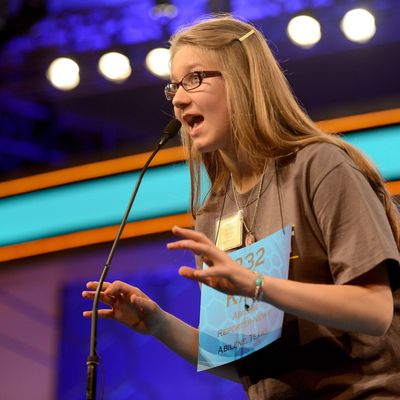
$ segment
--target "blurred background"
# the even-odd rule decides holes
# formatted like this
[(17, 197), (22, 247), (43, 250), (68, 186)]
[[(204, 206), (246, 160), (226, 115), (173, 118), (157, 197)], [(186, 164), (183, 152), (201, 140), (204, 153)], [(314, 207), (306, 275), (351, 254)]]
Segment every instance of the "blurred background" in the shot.
[[(0, 0), (0, 256), (0, 310), (2, 317), (0, 332), (1, 399), (84, 399), (86, 372), (85, 360), (89, 350), (89, 322), (81, 319), (81, 311), (89, 306), (79, 298), (85, 281), (99, 276), (135, 178), (127, 172), (139, 169), (142, 161), (132, 157), (152, 150), (173, 110), (162, 93), (168, 74), (168, 37), (179, 27), (209, 13), (228, 12), (252, 22), (262, 30), (301, 104), (315, 121), (339, 121), (328, 125), (334, 130), (369, 135), (382, 161), (389, 161), (391, 172), (384, 177), (392, 183), (394, 197), (399, 194), (400, 165), (398, 160), (400, 129), (400, 2), (395, 0), (194, 0)], [(137, 216), (131, 220), (130, 231), (115, 258), (110, 278), (139, 282), (166, 308), (171, 308), (190, 323), (198, 324), (199, 289), (176, 277), (176, 268), (193, 262), (190, 254), (172, 255), (165, 251), (165, 243), (171, 239), (167, 229), (174, 223), (190, 226), (183, 157), (178, 153), (179, 139), (174, 139), (167, 145), (166, 158), (154, 173), (158, 189), (163, 181), (174, 194), (146, 190)], [(104, 358), (104, 399), (181, 399), (244, 398), (240, 387), (199, 373), (150, 339), (144, 339), (112, 324), (100, 324), (100, 345)], [(150, 197), (158, 199), (153, 209), (146, 215)], [(90, 203), (84, 211), (77, 206), (90, 196)], [(84, 232), (97, 239), (84, 241), (78, 232)], [(348, 129), (341, 123), (355, 118), (357, 122)], [(104, 218), (93, 208), (100, 201)], [(53, 223), (52, 231), (39, 231), (48, 223)], [(79, 222), (93, 213), (93, 219), (86, 224)], [(85, 183), (109, 189), (104, 193)], [(125, 179), (120, 194), (117, 180)], [(167, 386), (174, 394), (161, 390)]]
[[(290, 1), (274, 0), (209, 0), (177, 0), (169, 2), (150, 0), (2, 0), (0, 13), (0, 175), (2, 180), (84, 162), (94, 161), (149, 150), (171, 114), (171, 106), (164, 100), (163, 87), (166, 82), (149, 71), (145, 62), (147, 54), (155, 48), (166, 48), (169, 36), (178, 27), (207, 13), (221, 11), (231, 12), (256, 23), (271, 42), (271, 46), (301, 102), (313, 118), (318, 120), (398, 106), (400, 59), (400, 3), (394, 0), (294, 0)], [(347, 11), (361, 7), (369, 9), (375, 21), (376, 30), (370, 39), (357, 42), (348, 39), (341, 30), (341, 22)], [(293, 43), (286, 33), (289, 21), (299, 14), (313, 16), (320, 24), (321, 39), (309, 48)], [(79, 83), (75, 88), (60, 91), (48, 81), (47, 72), (51, 62), (60, 57), (68, 57), (75, 61), (79, 69)], [(114, 81), (105, 78), (98, 70), (99, 58), (109, 52), (118, 52), (127, 57), (132, 73), (125, 78)], [(301, 35), (314, 28), (299, 27)]]

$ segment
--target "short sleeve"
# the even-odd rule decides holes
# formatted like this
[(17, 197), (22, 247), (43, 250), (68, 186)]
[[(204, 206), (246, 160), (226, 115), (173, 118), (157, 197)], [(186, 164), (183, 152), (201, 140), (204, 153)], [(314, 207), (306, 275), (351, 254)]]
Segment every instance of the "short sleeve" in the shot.
[(343, 161), (330, 170), (318, 183), (312, 196), (313, 209), (326, 245), (329, 263), (334, 281), (339, 284), (346, 283), (372, 269), (385, 260), (395, 260), (398, 268), (399, 254), (384, 207), (362, 173), (347, 161)]

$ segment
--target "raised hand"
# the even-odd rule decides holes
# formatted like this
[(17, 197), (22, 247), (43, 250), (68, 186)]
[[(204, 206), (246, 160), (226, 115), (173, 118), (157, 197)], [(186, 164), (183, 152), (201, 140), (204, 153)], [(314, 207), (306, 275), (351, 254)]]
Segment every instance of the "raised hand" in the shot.
[(190, 279), (203, 283), (227, 294), (238, 295), (252, 297), (255, 290), (255, 278), (253, 273), (237, 263), (224, 252), (218, 249), (211, 240), (207, 238), (204, 234), (190, 229), (181, 228), (176, 226), (171, 229), (174, 234), (184, 239), (166, 244), (170, 250), (186, 249), (201, 257), (205, 263), (210, 267), (206, 269), (198, 270), (186, 266), (182, 266), (179, 270), (179, 274), (184, 277)]
[[(100, 301), (105, 304), (111, 307), (107, 309), (99, 309), (98, 314), (99, 318), (113, 319), (126, 325), (136, 331), (143, 334), (154, 335), (161, 325), (163, 314), (163, 310), (153, 301), (139, 289), (121, 281), (114, 281), (113, 283), (105, 282), (100, 293)], [(98, 286), (98, 282), (88, 282), (86, 286), (89, 290), (81, 292), (83, 297), (93, 300), (95, 296), (95, 292)], [(83, 317), (91, 317), (93, 311), (83, 311)]]

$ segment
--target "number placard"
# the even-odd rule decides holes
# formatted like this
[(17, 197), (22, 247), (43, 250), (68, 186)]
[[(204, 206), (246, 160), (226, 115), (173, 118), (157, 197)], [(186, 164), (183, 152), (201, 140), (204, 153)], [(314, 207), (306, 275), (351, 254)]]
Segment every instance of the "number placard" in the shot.
[[(238, 296), (227, 295), (205, 285), (202, 286), (200, 313), (199, 336), (198, 371), (216, 367), (241, 358), (258, 350), (274, 341), (280, 337), (284, 312), (264, 302), (257, 302), (251, 305), (251, 300)], [(229, 254), (237, 263), (252, 271), (287, 280), (291, 245), (291, 226), (286, 226), (285, 228), (253, 244), (233, 252)], [(251, 307), (244, 307), (248, 302)], [(202, 268), (208, 268), (205, 264)]]

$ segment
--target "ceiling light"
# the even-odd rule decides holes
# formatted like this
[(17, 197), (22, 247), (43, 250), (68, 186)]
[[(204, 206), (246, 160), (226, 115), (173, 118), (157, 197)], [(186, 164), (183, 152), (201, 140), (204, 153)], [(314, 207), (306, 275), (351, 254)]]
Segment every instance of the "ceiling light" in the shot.
[(156, 5), (150, 9), (149, 14), (152, 19), (157, 20), (164, 20), (172, 19), (176, 17), (178, 13), (176, 6), (166, 1), (156, 1)]
[(110, 52), (105, 54), (99, 59), (98, 68), (101, 74), (107, 79), (111, 81), (118, 82), (123, 82), (131, 75), (132, 71), (129, 59), (124, 55), (120, 53), (114, 52)]
[(370, 12), (364, 9), (359, 8), (348, 11), (344, 16), (341, 22), (341, 28), (344, 34), (350, 41), (362, 43), (369, 41), (375, 34), (376, 32), (375, 18)]
[(297, 45), (305, 48), (309, 48), (316, 44), (321, 38), (321, 30), (320, 23), (314, 18), (310, 16), (304, 15), (300, 15), (291, 19), (288, 25), (287, 30), (287, 34), (291, 41)]
[(63, 57), (55, 59), (50, 65), (47, 71), (47, 77), (51, 84), (57, 88), (65, 91), (73, 89), (79, 84), (80, 80), (79, 71), (79, 67), (77, 63), (71, 59)]
[(168, 78), (170, 74), (170, 50), (163, 48), (157, 48), (150, 51), (147, 55), (145, 61), (146, 66), (150, 72), (157, 76), (164, 78)]

